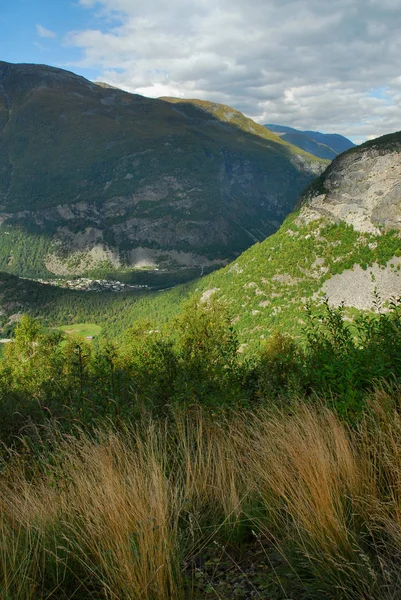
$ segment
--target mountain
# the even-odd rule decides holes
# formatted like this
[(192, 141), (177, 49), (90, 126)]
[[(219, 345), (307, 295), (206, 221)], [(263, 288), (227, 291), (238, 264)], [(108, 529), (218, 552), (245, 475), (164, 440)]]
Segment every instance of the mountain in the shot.
[(27, 277), (42, 277), (83, 275), (134, 280), (146, 270), (148, 279), (158, 284), (176, 283), (225, 264), (255, 242), (273, 233), (292, 209), (301, 190), (323, 171), (325, 164), (285, 142), (233, 109), (208, 102), (147, 98), (122, 91), (103, 84), (95, 84), (70, 72), (42, 65), (12, 64), (0, 62), (0, 270)]
[(48, 287), (31, 282), (22, 282), (23, 290), (29, 285), (29, 291), (17, 291), (16, 279), (9, 276), (0, 276), (0, 302), (5, 314), (3, 321), (12, 312), (31, 310), (36, 314), (59, 323), (66, 323), (71, 316), (103, 325), (112, 334), (117, 334), (138, 318), (147, 317), (161, 323), (178, 313), (183, 303), (191, 297), (205, 300), (213, 296), (227, 303), (245, 351), (251, 351), (261, 345), (276, 330), (299, 335), (305, 325), (306, 319), (304, 308), (307, 303), (318, 307), (325, 294), (332, 306), (344, 302), (350, 318), (362, 310), (375, 310), (379, 301), (385, 307), (393, 296), (401, 296), (401, 132), (368, 142), (337, 157), (316, 182), (310, 185), (301, 196), (297, 206), (276, 233), (251, 247), (229, 265), (191, 283), (153, 294), (131, 295), (100, 295), (57, 290), (57, 298), (40, 302)]
[(232, 264), (200, 281), (198, 294), (213, 294), (227, 301), (244, 343), (258, 344), (276, 329), (299, 333), (305, 322), (303, 308), (307, 302), (317, 305), (325, 295), (333, 306), (344, 302), (351, 317), (358, 310), (375, 310), (377, 300), (385, 307), (392, 297), (401, 297), (401, 133), (395, 133), (363, 144), (337, 157), (326, 170), (301, 196), (295, 211), (287, 218), (277, 233), (247, 250)]
[(298, 130), (290, 127), (271, 124), (267, 124), (263, 126), (278, 135), (281, 139), (302, 149), (307, 152), (312, 154), (317, 157), (324, 159), (333, 160), (339, 154), (355, 147), (355, 144), (343, 136), (338, 134), (324, 134), (319, 132)]
[(376, 234), (393, 229), (401, 230), (401, 176), (400, 159), (401, 133), (394, 133), (372, 140), (338, 157), (313, 184), (303, 192), (298, 202), (303, 208), (303, 214), (309, 214), (313, 218), (329, 217), (335, 221), (344, 221), (360, 232), (368, 232)]

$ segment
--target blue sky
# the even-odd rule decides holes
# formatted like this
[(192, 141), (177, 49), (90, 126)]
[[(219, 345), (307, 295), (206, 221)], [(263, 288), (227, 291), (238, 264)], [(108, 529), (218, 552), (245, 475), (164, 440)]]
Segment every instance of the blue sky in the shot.
[(69, 31), (96, 26), (97, 18), (83, 6), (70, 0), (0, 0), (0, 59), (9, 62), (16, 62), (43, 63), (70, 69), (91, 79), (96, 77), (98, 70), (92, 68), (74, 67), (79, 60), (81, 55), (80, 50), (66, 45), (65, 39)]
[(68, 69), (95, 81), (102, 80), (132, 92), (154, 97), (165, 95), (205, 99), (230, 105), (261, 123), (270, 122), (299, 128), (341, 133), (357, 142), (401, 129), (401, 0), (335, 0), (331, 3), (320, 0), (0, 0), (0, 61), (43, 63)]

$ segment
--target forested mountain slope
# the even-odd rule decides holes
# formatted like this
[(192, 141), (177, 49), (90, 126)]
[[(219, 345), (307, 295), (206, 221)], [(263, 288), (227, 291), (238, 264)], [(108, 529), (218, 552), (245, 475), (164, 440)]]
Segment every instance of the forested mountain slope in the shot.
[(255, 242), (274, 232), (292, 209), (301, 190), (323, 170), (324, 163), (288, 144), (233, 109), (207, 103), (151, 99), (94, 83), (66, 71), (42, 65), (11, 64), (0, 62), (0, 269), (17, 275), (36, 277), (83, 275), (133, 278), (136, 269), (152, 269), (158, 282), (163, 279), (162, 268), (169, 272), (171, 284), (225, 264)]

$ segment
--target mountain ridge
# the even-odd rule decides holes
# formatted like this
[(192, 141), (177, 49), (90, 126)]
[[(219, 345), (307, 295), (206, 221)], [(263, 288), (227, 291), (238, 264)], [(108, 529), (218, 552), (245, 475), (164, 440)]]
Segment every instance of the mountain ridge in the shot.
[(318, 157), (325, 159), (332, 160), (338, 155), (356, 146), (351, 140), (339, 134), (326, 134), (319, 132), (308, 130), (299, 130), (291, 127), (272, 124), (265, 124), (264, 127), (278, 135), (281, 139), (297, 146), (304, 150), (313, 154)]
[(203, 270), (211, 270), (226, 263), (250, 245), (275, 231), (293, 206), (301, 190), (324, 169), (325, 163), (285, 143), (256, 124), (251, 132), (251, 121), (236, 111), (238, 121), (234, 124), (205, 109), (206, 103), (182, 103), (148, 98), (90, 82), (69, 72), (42, 65), (13, 65), (2, 62), (0, 66), (0, 222), (0, 269), (28, 277), (95, 275), (110, 278), (136, 276), (138, 269), (149, 269), (159, 280), (162, 270), (179, 279), (185, 270), (189, 278)]

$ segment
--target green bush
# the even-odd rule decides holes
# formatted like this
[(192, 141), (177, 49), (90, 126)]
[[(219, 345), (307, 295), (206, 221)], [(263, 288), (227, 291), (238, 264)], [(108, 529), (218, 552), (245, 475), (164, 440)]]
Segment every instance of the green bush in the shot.
[(388, 312), (383, 312), (377, 299), (378, 314), (368, 314), (357, 317), (353, 323), (346, 319), (344, 305), (333, 309), (325, 299), (323, 313), (319, 315), (313, 314), (309, 306), (307, 309), (308, 322), (305, 330), (307, 342), (306, 357), (307, 388), (316, 395), (326, 396), (338, 411), (352, 420), (361, 413), (366, 395), (379, 381), (395, 382), (401, 378), (401, 303), (395, 300), (391, 303)]

